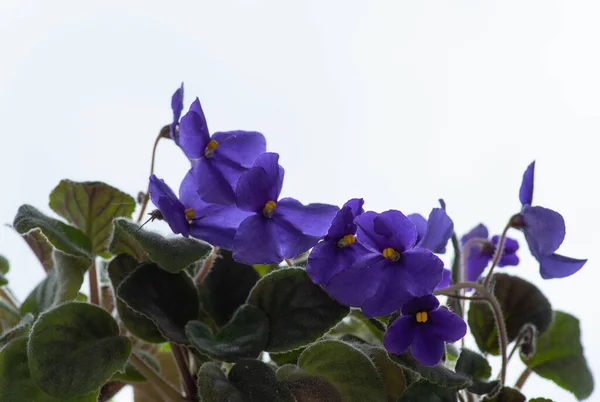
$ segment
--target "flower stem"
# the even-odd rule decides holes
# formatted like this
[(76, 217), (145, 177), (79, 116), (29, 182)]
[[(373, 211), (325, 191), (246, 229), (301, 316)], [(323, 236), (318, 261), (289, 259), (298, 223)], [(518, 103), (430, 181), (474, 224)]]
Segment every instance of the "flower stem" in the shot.
[(492, 277), (492, 273), (495, 267), (499, 261), (502, 255), (505, 241), (506, 235), (508, 231), (512, 226), (512, 217), (508, 224), (505, 227), (499, 239), (492, 262), (490, 269), (484, 281), (484, 285), (486, 289), (488, 288)]
[(213, 265), (215, 259), (217, 255), (219, 248), (218, 246), (214, 246), (210, 254), (206, 259), (203, 264), (203, 265), (196, 275), (194, 279), (194, 283), (198, 284), (202, 283), (203, 280), (206, 275), (210, 270)]
[(12, 294), (8, 289), (9, 288), (3, 287), (5, 288), (0, 288), (0, 298), (5, 300), (7, 302), (13, 307), (18, 310), (19, 309), (18, 304), (14, 298)]
[(472, 282), (462, 282), (443, 289), (441, 289), (434, 291), (434, 295), (442, 295), (451, 296), (458, 290), (468, 288), (473, 288), (490, 304), (496, 323), (499, 334), (500, 342), (500, 348), (502, 359), (502, 364), (500, 376), (500, 387), (504, 384), (506, 379), (507, 357), (507, 346), (508, 342), (507, 337), (506, 327), (499, 302), (493, 294), (485, 287), (478, 283)]
[(117, 393), (121, 391), (123, 387), (127, 385), (126, 383), (118, 381), (110, 381), (105, 384), (101, 389), (98, 399), (98, 402), (106, 402), (112, 399)]
[(183, 354), (188, 352), (182, 346), (172, 343), (171, 344), (171, 348), (178, 370), (180, 374), (180, 378), (187, 397), (189, 399), (193, 398), (197, 393), (195, 381), (193, 379), (189, 369), (189, 365), (185, 356)]
[[(170, 126), (166, 124), (160, 131), (156, 138), (153, 146), (150, 173), (151, 176), (154, 172), (155, 160), (156, 152), (159, 140), (164, 137), (168, 137), (169, 135)], [(140, 222), (142, 219), (148, 203), (149, 199), (149, 191), (146, 191), (143, 198), (140, 212), (138, 216), (137, 222)]]
[(528, 367), (525, 368), (525, 369), (518, 379), (515, 385), (516, 390), (520, 390), (523, 386), (526, 381), (532, 372), (532, 370)]
[(131, 353), (130, 359), (131, 364), (143, 375), (147, 378), (161, 396), (166, 402), (180, 402), (186, 400), (175, 388), (159, 375), (140, 358), (135, 353)]
[(90, 294), (90, 303), (96, 305), (100, 304), (99, 300), (99, 296), (98, 281), (96, 265), (95, 258), (93, 258), (91, 265), (88, 271), (89, 278)]

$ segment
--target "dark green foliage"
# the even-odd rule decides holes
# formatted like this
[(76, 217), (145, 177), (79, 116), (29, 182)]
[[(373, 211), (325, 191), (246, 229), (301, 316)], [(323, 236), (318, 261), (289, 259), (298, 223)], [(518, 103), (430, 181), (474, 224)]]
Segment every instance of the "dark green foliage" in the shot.
[(392, 360), (405, 368), (418, 374), (428, 381), (440, 386), (459, 389), (468, 387), (473, 383), (467, 376), (455, 372), (446, 367), (443, 363), (439, 363), (433, 366), (424, 366), (417, 362), (416, 360), (409, 351), (399, 355), (391, 354), (389, 355)]
[[(536, 286), (518, 277), (502, 274), (494, 274), (494, 293), (500, 303), (506, 324), (508, 340), (509, 343), (516, 339), (523, 325), (530, 323), (534, 325), (540, 333), (546, 332), (552, 321), (552, 309), (548, 300)], [(498, 334), (493, 315), (488, 304), (484, 302), (471, 303), (468, 315), (468, 324), (480, 350), (495, 355), (499, 355)]]
[(151, 232), (140, 228), (138, 224), (132, 222), (126, 219), (119, 218), (114, 221), (114, 232), (113, 237), (110, 243), (110, 251), (114, 254), (128, 254), (140, 261), (144, 261), (149, 260), (155, 263), (163, 269), (171, 273), (177, 273), (184, 270), (191, 264), (208, 256), (212, 248), (206, 243), (191, 238), (177, 237), (165, 238), (157, 233)]
[(274, 271), (260, 279), (248, 297), (248, 303), (256, 306), (265, 312), (269, 320), (269, 339), (266, 351), (279, 352), (294, 349), (307, 344), (319, 338), (348, 314), (349, 309), (334, 300), (318, 286), (312, 283), (305, 270), (298, 268), (288, 268)]
[(455, 369), (457, 373), (463, 374), (469, 377), (474, 383), (467, 388), (470, 392), (480, 395), (488, 394), (495, 390), (498, 386), (498, 381), (487, 381), (490, 377), (492, 372), (491, 367), (486, 359), (481, 355), (475, 352), (465, 348), (463, 348), (457, 361)]
[(129, 339), (119, 335), (118, 325), (108, 312), (96, 306), (84, 303), (70, 302), (59, 306), (41, 315), (32, 328), (28, 348), (28, 359), (32, 377), (37, 386), (49, 395), (59, 398), (71, 398), (85, 395), (98, 390), (115, 372), (123, 369), (131, 351), (131, 343)]
[(456, 389), (450, 388), (446, 388), (424, 380), (421, 380), (408, 387), (402, 396), (398, 400), (398, 402), (419, 402), (423, 401), (432, 402), (455, 402), (457, 393)]
[(136, 312), (144, 315), (154, 322), (163, 336), (173, 342), (186, 345), (190, 343), (185, 333), (185, 326), (189, 321), (197, 319), (200, 313), (198, 294), (191, 278), (184, 272), (170, 273), (160, 268), (156, 263), (145, 263), (136, 269), (123, 280), (117, 290), (118, 297)]
[(585, 399), (593, 393), (594, 385), (593, 378), (584, 356), (578, 319), (571, 315), (560, 311), (555, 311), (554, 321), (546, 333), (540, 336), (537, 341), (536, 351), (533, 357), (525, 362), (536, 374), (553, 381), (558, 385), (574, 394), (579, 401)]
[(102, 255), (108, 253), (108, 242), (111, 235), (111, 221), (117, 217), (130, 217), (135, 208), (135, 200), (130, 196), (104, 183), (98, 182), (76, 182), (68, 180), (62, 180), (50, 195), (50, 207), (58, 214), (83, 232), (91, 240), (92, 252), (96, 255)]
[(487, 397), (483, 399), (483, 402), (525, 402), (526, 400), (525, 396), (515, 389), (508, 387), (503, 387), (498, 394), (492, 398)]

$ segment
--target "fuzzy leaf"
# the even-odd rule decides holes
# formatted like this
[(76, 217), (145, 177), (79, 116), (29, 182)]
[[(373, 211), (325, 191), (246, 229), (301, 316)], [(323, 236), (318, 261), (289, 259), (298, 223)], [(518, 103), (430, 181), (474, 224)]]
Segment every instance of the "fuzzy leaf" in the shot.
[(491, 375), (491, 367), (485, 357), (475, 352), (465, 348), (463, 348), (455, 366), (456, 372), (467, 376), (472, 379), (473, 384), (467, 388), (471, 392), (479, 395), (488, 394), (497, 388), (499, 382), (495, 381), (490, 382), (486, 381)]
[(508, 387), (503, 387), (499, 393), (495, 397), (491, 398), (487, 397), (483, 399), (483, 402), (525, 402), (526, 400), (525, 396), (515, 389)]
[[(135, 311), (119, 298), (116, 298), (116, 303), (117, 311), (121, 320), (130, 332), (137, 337), (150, 343), (161, 343), (166, 342), (166, 339), (161, 333), (154, 322), (149, 318), (142, 314)], [(123, 280), (135, 270), (141, 264), (127, 254), (121, 254), (114, 258), (108, 265), (108, 274), (114, 290), (118, 289)]]
[(9, 271), (10, 266), (9, 262), (4, 256), (0, 255), (0, 274), (6, 275)]
[(39, 228), (37, 229), (33, 229), (26, 233), (21, 235), (36, 256), (45, 270), (47, 272), (51, 270), (53, 266), (53, 261), (52, 256), (54, 248)]
[(113, 187), (101, 182), (76, 182), (68, 180), (62, 180), (50, 195), (50, 208), (65, 219), (85, 233), (92, 243), (92, 250), (95, 255), (101, 255), (108, 252), (108, 241), (112, 232), (111, 222), (117, 217), (131, 217), (136, 205), (135, 200), (130, 196)]
[(0, 350), (0, 393), (3, 401), (18, 402), (96, 402), (98, 395), (98, 391), (94, 391), (86, 395), (72, 398), (55, 398), (43, 392), (34, 382), (31, 377), (28, 363), (27, 350), (27, 338), (23, 337), (12, 341), (5, 347)]
[(131, 308), (137, 312), (151, 319), (156, 325), (163, 336), (169, 340), (178, 344), (188, 345), (189, 341), (185, 333), (185, 327), (188, 322), (197, 319), (200, 313), (198, 294), (192, 280), (185, 272), (169, 273), (153, 263), (144, 263), (123, 280), (117, 290), (117, 296)]
[(37, 386), (49, 395), (59, 398), (70, 398), (85, 395), (98, 390), (116, 371), (123, 371), (131, 350), (131, 342), (127, 337), (119, 335), (118, 325), (111, 315), (100, 307), (84, 303), (71, 302), (61, 305), (41, 315), (33, 326), (30, 336), (28, 358), (31, 375)]
[(269, 320), (270, 331), (267, 351), (279, 352), (293, 349), (305, 345), (318, 339), (348, 314), (349, 309), (331, 298), (328, 294), (317, 285), (313, 284), (305, 270), (298, 268), (288, 268), (274, 271), (260, 279), (249, 295), (248, 304), (252, 304), (258, 307), (266, 313)]
[(224, 401), (231, 402), (295, 402), (295, 398), (284, 384), (277, 381), (275, 374), (271, 368), (261, 361), (249, 359), (242, 359), (233, 366), (227, 377), (217, 364), (210, 362), (203, 365), (198, 376), (198, 384), (199, 392), (202, 402), (220, 402)]
[(425, 380), (420, 380), (408, 387), (404, 393), (398, 401), (399, 402), (419, 402), (423, 401), (432, 402), (455, 402), (457, 393), (456, 389), (443, 387), (427, 381)]
[(32, 313), (36, 315), (51, 308), (59, 303), (76, 299), (84, 279), (84, 273), (88, 267), (90, 262), (87, 258), (69, 255), (55, 249), (53, 256), (53, 269), (49, 271), (45, 277), (28, 296), (21, 306), (21, 313)]
[(236, 262), (233, 258), (231, 251), (221, 249), (210, 270), (204, 279), (201, 288), (201, 298), (204, 309), (213, 319), (218, 326), (223, 326), (229, 321), (237, 309), (244, 304), (251, 290), (259, 279), (258, 273), (254, 270), (252, 266)]
[(192, 345), (202, 353), (216, 360), (234, 362), (244, 358), (256, 358), (263, 351), (267, 344), (269, 327), (266, 315), (259, 308), (249, 305), (244, 305), (238, 310), (229, 323), (220, 330), (217, 334), (213, 335), (212, 331), (206, 325), (199, 321), (190, 321), (186, 326), (186, 333)]
[(9, 329), (3, 333), (0, 337), (0, 349), (14, 339), (28, 336), (31, 326), (34, 320), (34, 316), (30, 313), (26, 313), (23, 317), (19, 323), (15, 326)]
[[(536, 286), (520, 278), (504, 274), (494, 274), (494, 292), (501, 306), (506, 324), (508, 339), (509, 343), (515, 340), (523, 326), (528, 323), (535, 325), (539, 333), (546, 332), (552, 321), (552, 309), (549, 301)], [(485, 353), (499, 355), (498, 335), (493, 315), (487, 303), (470, 303), (468, 315), (468, 324), (480, 350)]]
[(19, 234), (26, 234), (31, 230), (39, 228), (44, 235), (54, 247), (68, 254), (90, 258), (92, 249), (90, 239), (82, 232), (78, 229), (53, 218), (46, 216), (32, 206), (28, 205), (22, 205), (19, 209), (12, 225)]
[[(305, 375), (291, 375), (287, 373), (285, 380), (293, 382), (304, 377), (318, 377), (324, 379), (338, 391), (344, 401), (360, 401), (383, 402), (387, 401), (386, 387), (379, 375), (373, 362), (361, 351), (343, 342), (335, 340), (324, 340), (309, 346), (301, 355), (298, 361), (298, 366)], [(283, 373), (277, 377), (283, 379)]]
[(438, 363), (433, 366), (425, 366), (420, 364), (412, 355), (409, 350), (401, 355), (389, 354), (390, 358), (401, 366), (418, 374), (428, 381), (443, 387), (463, 389), (469, 386), (473, 383), (470, 379), (462, 374), (457, 373), (445, 367), (443, 363)]
[(140, 261), (149, 260), (157, 264), (163, 269), (171, 273), (177, 273), (184, 270), (191, 264), (201, 259), (206, 258), (213, 248), (208, 244), (192, 238), (176, 237), (166, 238), (157, 233), (148, 231), (141, 229), (137, 224), (125, 219), (116, 219), (114, 222), (114, 234), (110, 244), (110, 251), (114, 254), (126, 253)]
[(583, 354), (583, 348), (581, 344), (581, 335), (578, 319), (570, 314), (559, 311), (555, 311), (554, 321), (546, 333), (540, 336), (537, 341), (535, 355), (524, 363), (540, 376), (551, 380), (561, 387), (571, 392), (580, 400), (586, 399), (594, 390), (594, 380)]

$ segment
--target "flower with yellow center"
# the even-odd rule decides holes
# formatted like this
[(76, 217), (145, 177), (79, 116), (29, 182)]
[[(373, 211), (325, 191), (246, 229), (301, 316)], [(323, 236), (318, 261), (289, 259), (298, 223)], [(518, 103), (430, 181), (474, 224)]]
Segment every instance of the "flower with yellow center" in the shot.
[(385, 258), (391, 261), (398, 261), (400, 258), (400, 253), (393, 248), (387, 247), (389, 248), (385, 248), (382, 253)]
[(219, 144), (216, 140), (213, 140), (209, 141), (206, 147), (204, 152), (204, 156), (208, 158), (208, 157), (212, 156)]
[(195, 217), (195, 210), (192, 208), (187, 208), (185, 211), (185, 216), (187, 221), (191, 223), (191, 221), (193, 221)]
[(416, 315), (416, 321), (419, 323), (426, 323), (428, 319), (428, 315), (426, 311), (421, 311), (423, 312), (417, 312)]
[(348, 246), (355, 243), (355, 237), (353, 234), (349, 234), (344, 236), (337, 242), (338, 247), (340, 247), (340, 248)]
[(265, 204), (265, 205), (263, 209), (263, 215), (268, 218), (271, 218), (273, 215), (277, 205), (275, 201), (271, 200)]

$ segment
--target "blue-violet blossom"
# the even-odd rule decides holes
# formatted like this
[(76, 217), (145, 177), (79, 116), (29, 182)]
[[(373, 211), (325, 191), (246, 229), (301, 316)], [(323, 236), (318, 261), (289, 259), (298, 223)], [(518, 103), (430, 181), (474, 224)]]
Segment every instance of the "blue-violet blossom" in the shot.
[(522, 230), (530, 250), (540, 264), (540, 274), (545, 279), (569, 277), (583, 267), (588, 259), (576, 259), (555, 254), (555, 252), (563, 242), (566, 233), (564, 219), (560, 214), (552, 210), (538, 206), (531, 206), (533, 199), (534, 179), (535, 161), (529, 165), (524, 174), (519, 194), (519, 198), (523, 208), (520, 213), (512, 217), (510, 226)]
[(257, 156), (266, 151), (266, 139), (261, 133), (244, 131), (216, 132), (210, 137), (206, 119), (199, 101), (197, 97), (190, 107), (188, 113), (183, 116), (180, 123), (179, 138), (182, 149), (193, 165), (191, 170), (195, 180), (198, 194), (205, 202), (230, 205), (235, 203), (235, 186), (240, 175), (252, 166)]
[[(462, 251), (467, 254), (465, 271), (466, 281), (473, 282), (477, 281), (489, 263), (494, 257), (499, 239), (498, 235), (493, 236), (491, 240), (488, 240), (488, 230), (485, 225), (479, 224), (461, 238), (461, 243), (464, 247), (471, 239), (477, 239), (477, 242), (471, 241), (468, 246), (468, 250)], [(518, 242), (511, 238), (505, 237), (505, 239), (502, 253), (497, 265), (498, 267), (513, 266), (518, 265), (519, 259), (516, 253), (519, 248)]]
[(322, 242), (320, 242), (314, 247), (309, 256), (306, 269), (312, 281), (316, 284), (325, 286), (330, 279), (341, 270), (352, 265), (359, 255), (363, 254), (368, 251), (360, 244), (356, 240), (357, 225), (353, 221), (359, 215), (364, 213), (363, 205), (364, 199), (351, 199), (340, 209), (334, 218), (329, 229)]
[(349, 306), (360, 307), (368, 317), (387, 315), (397, 310), (407, 301), (414, 297), (431, 294), (442, 279), (443, 262), (427, 248), (415, 248), (417, 237), (417, 229), (406, 216), (397, 210), (390, 210), (380, 214), (370, 211), (357, 216), (354, 220), (358, 227), (356, 241), (367, 249), (352, 265), (341, 270), (329, 280), (325, 287), (326, 291), (341, 303)]
[(235, 205), (227, 206), (215, 204), (208, 204), (201, 200), (196, 191), (193, 175), (188, 172), (181, 184), (178, 199), (171, 188), (162, 180), (153, 175), (150, 176), (149, 190), (151, 200), (161, 212), (164, 220), (168, 223), (174, 233), (181, 234), (186, 237), (191, 236), (205, 241), (213, 245), (228, 249), (232, 248), (236, 230), (242, 220), (250, 214), (240, 210)]
[(173, 120), (170, 126), (170, 136), (175, 143), (180, 147), (179, 134), (179, 122), (183, 108), (184, 84), (183, 86), (183, 82), (180, 87), (173, 94), (171, 100), (171, 108), (173, 112)]
[(451, 238), (454, 230), (453, 222), (445, 211), (445, 205), (442, 199), (441, 201), (443, 208), (433, 208), (428, 219), (417, 213), (408, 215), (408, 219), (415, 225), (418, 234), (416, 247), (421, 247), (429, 249), (435, 253), (441, 254), (445, 253), (448, 240)]
[(391, 324), (384, 336), (383, 343), (386, 349), (393, 354), (400, 354), (406, 351), (409, 347), (413, 356), (423, 365), (432, 366), (439, 362), (445, 352), (445, 342), (456, 342), (465, 336), (467, 329), (466, 323), (457, 315), (444, 308), (439, 308), (439, 302), (434, 295), (426, 295), (411, 300), (404, 304), (401, 309), (402, 315)]
[(279, 154), (274, 153), (263, 153), (257, 158), (253, 167), (241, 175), (236, 186), (237, 206), (243, 210), (251, 213), (240, 225), (234, 239), (233, 256), (236, 261), (248, 264), (270, 264), (279, 263), (286, 258), (292, 258), (310, 249), (324, 236), (339, 208), (333, 205), (321, 204), (310, 204), (305, 206), (293, 198), (279, 199), (284, 177), (284, 170), (278, 163)]

